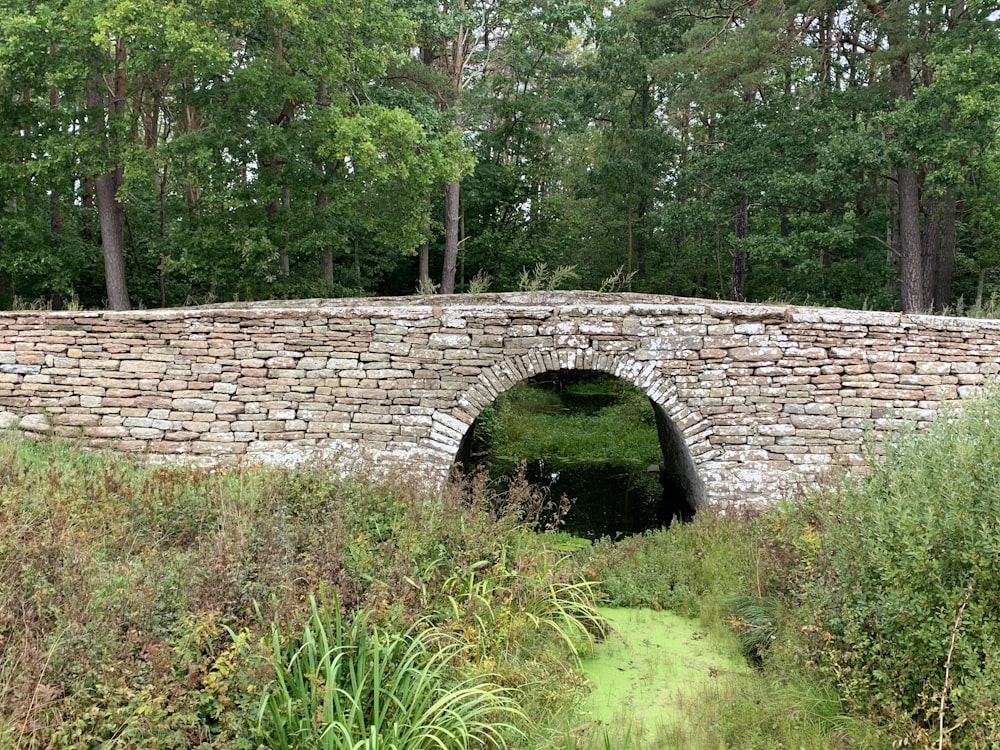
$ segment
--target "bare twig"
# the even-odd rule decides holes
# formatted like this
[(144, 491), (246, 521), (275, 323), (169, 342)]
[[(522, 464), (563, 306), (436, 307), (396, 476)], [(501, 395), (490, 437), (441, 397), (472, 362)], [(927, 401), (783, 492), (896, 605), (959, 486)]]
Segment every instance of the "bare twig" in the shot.
[(939, 707), (939, 731), (938, 750), (943, 750), (946, 735), (951, 733), (954, 727), (945, 732), (945, 712), (947, 696), (952, 686), (952, 682), (950, 672), (952, 664), (952, 659), (959, 629), (960, 629), (966, 607), (970, 600), (973, 592), (975, 583), (974, 579), (970, 579), (967, 586), (962, 603), (959, 607), (951, 629), (950, 641), (945, 664), (945, 678), (941, 693)]

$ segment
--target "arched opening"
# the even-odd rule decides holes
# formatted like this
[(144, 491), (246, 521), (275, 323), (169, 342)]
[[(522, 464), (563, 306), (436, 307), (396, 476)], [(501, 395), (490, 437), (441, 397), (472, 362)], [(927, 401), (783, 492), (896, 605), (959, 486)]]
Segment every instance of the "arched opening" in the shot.
[(520, 381), (482, 410), (464, 437), (458, 459), (464, 471), (486, 470), (494, 482), (507, 484), (519, 476), (549, 497), (550, 512), (560, 510), (563, 495), (573, 502), (561, 521), (562, 530), (584, 538), (617, 537), (692, 519), (705, 493), (683, 435), (661, 405), (624, 379), (596, 370), (563, 369), (549, 370)]

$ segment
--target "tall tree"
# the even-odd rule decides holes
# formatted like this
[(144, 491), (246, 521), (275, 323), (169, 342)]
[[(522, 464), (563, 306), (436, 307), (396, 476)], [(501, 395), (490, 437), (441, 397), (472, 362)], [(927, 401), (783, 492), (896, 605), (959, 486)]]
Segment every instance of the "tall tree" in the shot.
[[(68, 0), (52, 4), (12, 3), (0, 21), (0, 86), (3, 90), (0, 193), (11, 196), (0, 218), (25, 230), (7, 234), (0, 265), (23, 290), (28, 266), (16, 258), (50, 244), (40, 236), (42, 224), (83, 248), (100, 244), (108, 306), (124, 310), (136, 296), (143, 305), (248, 297), (372, 290), (380, 275), (411, 253), (430, 233), (429, 183), (459, 174), (469, 160), (459, 139), (434, 130), (419, 119), (422, 104), (393, 90), (387, 73), (412, 48), (412, 26), (404, 15), (381, 0), (273, 0), (248, 6), (239, 3), (133, 0), (110, 4), (89, 0)], [(81, 291), (82, 279), (58, 284), (66, 292)], [(86, 210), (98, 214), (93, 233), (83, 215)], [(334, 265), (346, 268), (334, 283)]]
[(594, 35), (596, 54), (586, 73), (592, 85), (590, 119), (600, 143), (597, 154), (600, 161), (591, 172), (591, 184), (617, 216), (603, 218), (617, 228), (625, 256), (614, 259), (615, 265), (622, 266), (627, 277), (640, 286), (646, 284), (649, 252), (654, 241), (655, 227), (654, 208), (665, 199), (673, 163), (679, 153), (679, 135), (664, 115), (669, 105), (670, 87), (655, 65), (663, 55), (678, 48), (684, 26), (664, 23), (644, 6), (621, 6), (597, 23)]
[[(939, 111), (937, 120), (923, 119), (917, 128), (912, 113), (923, 90), (933, 90), (940, 48), (957, 44), (967, 51), (972, 38), (995, 37), (995, 22), (984, 12), (971, 12), (961, 2), (948, 6), (865, 1), (845, 5), (835, 14), (823, 3), (790, 4), (777, 0), (730, 6), (711, 5), (677, 8), (666, 2), (656, 6), (664, 16), (696, 18), (687, 37), (688, 52), (671, 62), (673, 69), (690, 83), (687, 95), (704, 109), (717, 112), (719, 126), (726, 124), (719, 97), (731, 96), (768, 107), (779, 101), (816, 100), (815, 87), (820, 84), (822, 101), (835, 101), (843, 124), (828, 132), (842, 142), (861, 143), (848, 135), (851, 128), (882, 140), (881, 150), (889, 158), (891, 195), (887, 239), (899, 271), (899, 303), (905, 310), (940, 308), (950, 296), (959, 204), (952, 185), (940, 177), (945, 165), (927, 158), (936, 134), (952, 131), (949, 118)], [(743, 200), (737, 199), (733, 281), (740, 275), (743, 252), (740, 235), (747, 219)], [(768, 187), (758, 179), (758, 187), (748, 193), (750, 211), (767, 199)], [(754, 150), (750, 139), (724, 139), (721, 151)], [(843, 203), (816, 196), (826, 215), (843, 210)], [(792, 236), (794, 223), (784, 220), (774, 227), (780, 235)], [(857, 205), (854, 215), (874, 215), (874, 204)], [(783, 108), (794, 120), (809, 117), (790, 105)], [(781, 126), (757, 120), (757, 132)], [(737, 180), (744, 180), (749, 172), (735, 164)], [(757, 231), (748, 232), (749, 246), (755, 246)], [(803, 164), (807, 174), (819, 163)], [(820, 257), (825, 261), (829, 253), (821, 247)]]
[[(449, 114), (454, 129), (468, 136), (481, 163), (489, 165), (473, 181), (480, 185), (485, 172), (498, 175), (509, 168), (520, 170), (524, 179), (535, 169), (535, 157), (544, 162), (544, 148), (528, 153), (527, 133), (544, 130), (549, 124), (540, 104), (548, 90), (548, 75), (560, 66), (561, 52), (574, 33), (574, 24), (582, 23), (586, 14), (583, 0), (552, 0), (541, 5), (523, 0), (455, 0), (440, 7), (414, 3), (409, 13), (420, 20), (420, 59), (435, 78), (428, 78), (428, 89), (433, 91), (441, 110)], [(459, 249), (474, 238), (462, 236), (466, 212), (465, 186), (458, 178), (444, 185), (442, 292), (454, 291), (460, 266)], [(524, 209), (530, 214), (530, 198), (524, 195)], [(535, 181), (535, 208), (540, 183)], [(472, 196), (473, 203), (482, 206), (478, 196)], [(472, 221), (480, 223), (481, 214)]]
[(566, 134), (579, 119), (572, 82), (582, 72), (576, 50), (579, 40), (577, 33), (587, 22), (587, 7), (575, 0), (559, 0), (539, 6), (510, 2), (503, 7), (502, 22), (490, 33), (482, 65), (476, 69), (476, 78), (465, 94), (464, 108), (477, 160), (476, 170), (463, 181), (463, 225), (466, 229), (462, 256), (479, 271), (487, 272), (496, 283), (512, 289), (521, 271), (542, 262), (558, 266), (560, 247), (566, 243), (553, 197), (560, 189), (557, 162)]

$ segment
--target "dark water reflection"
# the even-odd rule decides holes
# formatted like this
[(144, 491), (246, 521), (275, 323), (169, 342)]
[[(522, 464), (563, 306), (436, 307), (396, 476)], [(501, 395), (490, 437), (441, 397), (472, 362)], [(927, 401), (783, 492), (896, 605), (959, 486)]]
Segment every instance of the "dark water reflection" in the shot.
[(663, 489), (656, 474), (624, 466), (608, 464), (588, 464), (556, 469), (542, 460), (528, 462), (525, 478), (534, 485), (548, 489), (550, 499), (557, 500), (563, 495), (575, 500), (561, 527), (562, 531), (590, 539), (631, 535), (663, 524), (662, 511)]

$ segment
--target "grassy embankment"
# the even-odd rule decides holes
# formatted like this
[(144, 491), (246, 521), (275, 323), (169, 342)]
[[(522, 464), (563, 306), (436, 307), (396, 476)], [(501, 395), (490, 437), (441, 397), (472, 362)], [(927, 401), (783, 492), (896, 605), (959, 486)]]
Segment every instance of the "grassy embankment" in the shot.
[[(1000, 395), (966, 405), (965, 416), (941, 420), (926, 436), (902, 436), (868, 480), (756, 516), (702, 512), (693, 523), (565, 554), (554, 549), (555, 534), (534, 534), (522, 512), (523, 486), (499, 496), (479, 486), (430, 498), (401, 484), (334, 479), (319, 472), (248, 469), (226, 473), (139, 466), (58, 443), (0, 440), (0, 748), (320, 748), (431, 747), (435, 737), (447, 747), (679, 748), (1000, 747), (1000, 451)], [(705, 632), (734, 632), (753, 668), (706, 691), (685, 708), (685, 722), (659, 738), (589, 731), (572, 712), (587, 689), (576, 660), (602, 632), (593, 608), (598, 603), (663, 608), (698, 618)]]

